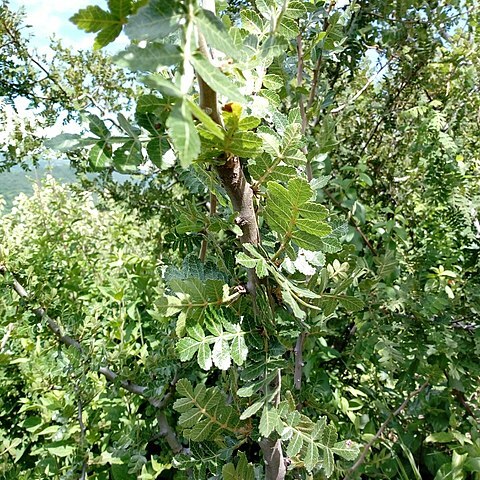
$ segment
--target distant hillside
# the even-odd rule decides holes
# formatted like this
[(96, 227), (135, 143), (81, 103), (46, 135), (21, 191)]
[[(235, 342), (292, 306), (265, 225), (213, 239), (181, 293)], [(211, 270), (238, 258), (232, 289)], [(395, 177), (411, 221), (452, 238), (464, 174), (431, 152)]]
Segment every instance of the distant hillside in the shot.
[(6, 209), (3, 213), (9, 212), (13, 205), (13, 201), (19, 193), (31, 194), (33, 190), (32, 184), (40, 182), (47, 174), (50, 174), (63, 183), (72, 183), (76, 181), (75, 173), (70, 167), (67, 161), (63, 160), (56, 160), (54, 161), (42, 161), (36, 169), (27, 172), (19, 168), (14, 168), (11, 172), (0, 173), (0, 194), (6, 201)]

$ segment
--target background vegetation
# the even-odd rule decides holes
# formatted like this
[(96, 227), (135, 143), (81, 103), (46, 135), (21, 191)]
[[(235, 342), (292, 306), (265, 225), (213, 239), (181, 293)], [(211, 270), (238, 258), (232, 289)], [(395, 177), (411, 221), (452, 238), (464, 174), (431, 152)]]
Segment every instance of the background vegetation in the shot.
[[(0, 225), (0, 393), (0, 467), (3, 478), (168, 478), (183, 479), (384, 478), (454, 480), (480, 478), (480, 328), (479, 217), (480, 201), (478, 123), (480, 109), (479, 12), (476, 2), (362, 1), (349, 3), (260, 0), (253, 2), (213, 3), (109, 0), (104, 8), (87, 6), (71, 18), (78, 27), (97, 34), (93, 52), (72, 52), (56, 42), (52, 61), (37, 56), (22, 33), (22, 19), (4, 0), (0, 14), (0, 91), (4, 104), (14, 105), (17, 97), (28, 98), (37, 115), (36, 123), (0, 111), (4, 125), (2, 170), (34, 164), (44, 156), (67, 155), (79, 181), (63, 186), (50, 177), (29, 196), (21, 195)], [(64, 133), (45, 142), (40, 130), (60, 117), (80, 123), (83, 134)], [(113, 57), (100, 53), (123, 29), (132, 44)], [(136, 182), (116, 183), (117, 173), (135, 175)]]

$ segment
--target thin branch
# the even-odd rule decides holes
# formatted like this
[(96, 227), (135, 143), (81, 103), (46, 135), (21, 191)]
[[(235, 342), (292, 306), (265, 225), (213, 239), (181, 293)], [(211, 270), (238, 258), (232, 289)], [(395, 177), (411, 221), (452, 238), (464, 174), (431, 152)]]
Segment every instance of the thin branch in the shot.
[(4, 20), (0, 18), (0, 20), (5, 31), (9, 36), (15, 44), (19, 50), (23, 49), (28, 59), (32, 62), (45, 73), (46, 77), (60, 89), (67, 98), (70, 97), (66, 91), (62, 86), (51, 74), (47, 69), (28, 52), (27, 48), (22, 48), (18, 38), (10, 29)]
[[(208, 234), (209, 233), (205, 232), (205, 236), (202, 241), (199, 257), (199, 258), (201, 262), (205, 262), (208, 244)], [(212, 192), (210, 192), (210, 201), (209, 216), (211, 217), (216, 214), (217, 203), (217, 199), (216, 195)]]
[[(60, 325), (48, 316), (43, 308), (39, 307), (32, 310), (35, 315), (38, 319), (46, 322), (48, 327), (56, 336), (58, 341), (62, 344), (72, 347), (81, 352), (83, 349), (80, 342), (62, 332)], [(161, 408), (163, 400), (147, 395), (147, 387), (141, 386), (130, 382), (126, 380), (122, 380), (120, 383), (121, 387), (130, 392), (145, 397), (154, 407)], [(26, 300), (30, 298), (28, 293), (22, 285), (14, 278), (13, 281), (13, 288), (20, 297)], [(98, 372), (111, 382), (117, 381), (118, 375), (106, 367), (100, 367)], [(0, 265), (0, 274), (6, 274), (6, 269), (4, 266)]]
[(301, 332), (298, 336), (294, 351), (295, 364), (294, 365), (294, 385), (296, 390), (301, 390), (302, 375), (304, 363), (303, 362), (303, 348), (304, 344), (307, 334), (306, 332)]
[(0, 344), (0, 353), (2, 353), (3, 352), (10, 337), (15, 325), (13, 324), (15, 323), (10, 323), (7, 327), (4, 335)]
[[(169, 424), (165, 416), (161, 411), (171, 399), (172, 395), (171, 391), (167, 393), (161, 398), (159, 398), (149, 395), (147, 387), (138, 385), (127, 380), (121, 380), (119, 383), (122, 388), (134, 394), (144, 397), (151, 405), (160, 410), (157, 415), (160, 431), (160, 435), (165, 437), (167, 442), (175, 454), (181, 452), (188, 454), (188, 449), (184, 449), (178, 440), (175, 431)], [(63, 334), (59, 325), (54, 320), (50, 319), (43, 308), (38, 308), (32, 311), (41, 320), (46, 321), (48, 326), (57, 337), (58, 341), (65, 345), (73, 347), (82, 352), (82, 346), (78, 341), (68, 336)], [(118, 381), (118, 375), (111, 370), (105, 367), (100, 367), (98, 371), (103, 376), (112, 383)], [(13, 281), (13, 287), (16, 292), (21, 298), (26, 299), (30, 297), (24, 287), (15, 279)], [(78, 409), (77, 416), (79, 423), (81, 432), (85, 433), (86, 429), (83, 420), (83, 405), (81, 399), (78, 399)], [(84, 461), (82, 468), (81, 479), (86, 479), (87, 471), (87, 465)], [(0, 274), (6, 274), (6, 267), (0, 264)], [(173, 386), (176, 382), (175, 378), (170, 385)]]
[[(367, 246), (374, 256), (378, 256), (378, 253), (360, 227), (357, 223), (353, 216), (349, 215), (348, 219), (353, 228), (357, 231), (364, 241)], [(325, 194), (332, 200), (332, 202), (336, 205), (342, 209), (350, 214), (351, 213), (349, 209), (341, 205), (341, 203), (336, 200), (331, 193), (324, 189)]]
[(188, 449), (184, 447), (179, 441), (174, 430), (169, 423), (164, 413), (161, 410), (157, 415), (157, 420), (159, 427), (159, 435), (164, 438), (174, 454), (182, 453), (187, 454), (189, 453)]
[[(303, 82), (303, 70), (304, 66), (303, 49), (302, 37), (300, 33), (297, 37), (297, 87), (301, 87)], [(306, 129), (307, 125), (307, 119), (306, 112), (303, 95), (300, 94), (299, 103), (300, 113), (302, 121), (302, 134), (305, 134)]]
[(353, 466), (349, 470), (347, 474), (343, 480), (348, 480), (352, 475), (363, 463), (369, 451), (372, 446), (382, 435), (389, 423), (403, 411), (406, 407), (411, 399), (421, 393), (429, 384), (429, 380), (426, 380), (420, 387), (413, 391), (408, 394), (408, 395), (399, 407), (393, 412), (391, 412), (372, 439), (365, 446), (361, 454)]
[(346, 103), (331, 110), (331, 113), (338, 113), (345, 109), (348, 106), (354, 103), (367, 89), (380, 75), (385, 68), (389, 65), (393, 58), (388, 59), (386, 63), (372, 76), (370, 78), (362, 88), (350, 99), (346, 101)]
[(306, 108), (308, 109), (312, 106), (315, 99), (318, 82), (322, 64), (322, 53), (320, 53), (315, 66), (313, 78), (308, 100)]
[[(323, 59), (321, 50), (314, 69), (314, 72), (311, 87), (307, 104), (306, 108), (307, 110), (312, 106), (315, 99), (318, 83), (322, 67), (322, 61)], [(332, 1), (329, 5), (328, 9), (327, 9), (325, 18), (323, 23), (322, 30), (324, 33), (327, 30), (329, 22), (329, 17), (330, 13), (336, 2)]]
[[(63, 334), (60, 326), (46, 314), (46, 311), (41, 307), (33, 309), (33, 312), (38, 319), (46, 321), (47, 324), (51, 331), (56, 335), (59, 342), (67, 346), (70, 346), (80, 351), (82, 350), (80, 343), (76, 340), (68, 336)], [(13, 281), (13, 288), (20, 297), (24, 299), (28, 299), (29, 295), (22, 285), (14, 278)]]
[[(298, 58), (297, 69), (297, 86), (301, 88), (303, 81), (303, 71), (304, 65), (302, 37), (300, 33), (297, 37), (297, 54)], [(308, 122), (306, 110), (303, 95), (300, 94), (299, 103), (300, 114), (302, 122), (301, 123), (301, 129), (302, 135), (305, 135), (307, 127)], [(306, 166), (306, 170), (307, 180), (310, 182), (313, 178), (313, 174), (311, 162), (307, 160)], [(305, 145), (302, 149), (303, 153), (307, 156), (307, 148)]]

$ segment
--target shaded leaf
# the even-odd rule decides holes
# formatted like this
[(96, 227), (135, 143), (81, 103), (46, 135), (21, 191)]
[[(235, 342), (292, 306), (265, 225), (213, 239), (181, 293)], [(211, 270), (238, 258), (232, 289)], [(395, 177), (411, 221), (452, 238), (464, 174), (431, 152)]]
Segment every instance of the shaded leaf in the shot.
[(167, 121), (167, 126), (172, 142), (179, 157), (182, 167), (186, 168), (197, 158), (200, 151), (200, 139), (192, 119), (191, 114), (187, 108), (185, 103), (180, 101), (175, 104)]

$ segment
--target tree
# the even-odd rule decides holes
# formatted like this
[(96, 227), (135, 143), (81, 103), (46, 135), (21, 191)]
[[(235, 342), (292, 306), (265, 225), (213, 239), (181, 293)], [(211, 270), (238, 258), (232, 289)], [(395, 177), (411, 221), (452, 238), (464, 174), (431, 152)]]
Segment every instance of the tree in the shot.
[[(253, 4), (231, 4), (218, 14), (214, 2), (110, 1), (108, 11), (94, 5), (81, 10), (71, 19), (81, 29), (97, 33), (95, 48), (107, 46), (123, 29), (133, 43), (114, 60), (135, 73), (145, 88), (138, 97), (133, 120), (120, 111), (110, 128), (98, 115), (88, 113), (88, 135), (63, 134), (48, 143), (62, 151), (87, 150), (91, 168), (135, 172), (147, 162), (154, 174), (179, 178), (189, 191), (182, 193), (175, 236), (187, 238), (198, 235), (202, 244), (189, 243), (189, 254), (178, 248), (163, 275), (151, 284), (145, 272), (126, 275), (137, 289), (124, 305), (125, 285), (100, 286), (124, 314), (148, 331), (138, 349), (133, 339), (102, 347), (99, 339), (89, 346), (76, 335), (63, 333), (58, 322), (42, 310), (35, 310), (62, 343), (70, 347), (74, 371), (88, 377), (96, 372), (133, 394), (150, 404), (141, 421), (154, 424), (172, 451), (160, 467), (154, 458), (143, 476), (159, 474), (173, 458), (177, 476), (282, 479), (292, 475), (356, 476), (374, 443), (408, 407), (410, 423), (394, 428), (399, 441), (385, 444), (378, 454), (383, 467), (365, 466), (366, 474), (421, 476), (419, 467), (453, 472), (460, 460), (475, 472), (475, 447), (454, 455), (450, 466), (444, 457), (427, 461), (413, 437), (418, 433), (418, 412), (433, 414), (433, 404), (447, 405), (453, 393), (472, 420), (476, 414), (470, 405), (479, 371), (462, 352), (478, 347), (478, 335), (469, 318), (479, 310), (474, 291), (461, 285), (478, 268), (474, 224), (466, 211), (467, 199), (478, 194), (478, 187), (450, 160), (457, 147), (452, 133), (439, 112), (445, 68), (463, 59), (468, 67), (447, 77), (460, 89), (474, 60), (460, 46), (465, 36), (452, 32), (466, 20), (473, 33), (476, 27), (471, 5), (367, 2), (340, 7), (332, 3), (258, 1)], [(85, 451), (63, 467), (96, 474), (95, 466), (129, 458), (131, 475), (146, 465), (145, 437), (124, 451), (95, 458), (80, 411), (79, 423)], [(454, 429), (448, 433), (432, 419), (425, 442), (479, 442)], [(452, 195), (464, 206), (454, 222), (463, 222), (465, 240), (455, 239), (456, 225), (446, 237), (438, 215), (449, 217)], [(366, 50), (375, 44), (381, 65), (374, 77), (363, 60)], [(439, 164), (451, 190), (437, 199), (438, 179), (431, 173)], [(59, 458), (74, 456), (65, 444), (53, 446)], [(452, 259), (462, 248), (467, 259), (458, 270)], [(458, 365), (476, 371), (470, 380), (461, 376)], [(405, 194), (410, 188), (419, 195), (425, 187), (427, 200)], [(406, 189), (394, 184), (408, 170)], [(129, 369), (119, 358), (123, 350), (129, 354)], [(158, 335), (175, 341), (174, 353)], [(160, 344), (168, 353), (159, 357), (152, 353)], [(426, 242), (414, 237), (422, 231), (431, 236)], [(439, 86), (429, 81), (438, 70)], [(96, 391), (83, 379), (82, 390)], [(466, 170), (479, 171), (475, 159)], [(430, 259), (440, 255), (443, 263), (439, 266)], [(172, 151), (179, 165), (171, 166)], [(17, 295), (27, 296), (16, 283)], [(359, 440), (367, 441), (360, 455)]]

